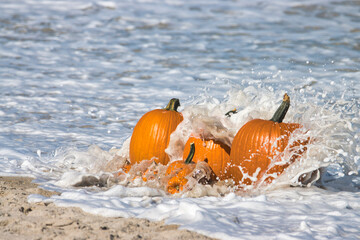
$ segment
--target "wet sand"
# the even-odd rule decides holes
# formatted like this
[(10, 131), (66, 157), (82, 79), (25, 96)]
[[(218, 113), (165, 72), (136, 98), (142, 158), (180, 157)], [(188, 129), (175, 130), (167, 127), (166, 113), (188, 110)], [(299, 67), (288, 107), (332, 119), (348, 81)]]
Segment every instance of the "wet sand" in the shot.
[(105, 239), (170, 239), (174, 240), (179, 239), (200, 239), (198, 240), (213, 239), (194, 232), (183, 230), (178, 230), (178, 225), (166, 225), (162, 222), (153, 222), (145, 219), (125, 218), (109, 218), (85, 213), (81, 209), (72, 207), (67, 208), (61, 207), (56, 207), (53, 203), (47, 204), (42, 203), (30, 204), (27, 200), (28, 195), (33, 194), (40, 194), (48, 197), (57, 193), (44, 190), (39, 188), (36, 184), (32, 183), (32, 179), (24, 177), (0, 177), (0, 239), (7, 239), (11, 240), (22, 239)]

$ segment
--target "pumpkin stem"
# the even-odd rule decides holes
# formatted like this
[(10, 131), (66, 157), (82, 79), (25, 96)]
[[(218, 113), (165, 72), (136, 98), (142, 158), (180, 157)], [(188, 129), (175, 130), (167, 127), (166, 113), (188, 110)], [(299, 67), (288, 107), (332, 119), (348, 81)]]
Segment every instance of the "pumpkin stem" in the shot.
[(176, 111), (177, 113), (177, 109), (180, 105), (180, 103), (179, 99), (176, 98), (172, 98), (169, 102), (165, 109), (165, 110)]
[(282, 122), (290, 106), (290, 98), (285, 92), (283, 99), (283, 101), (270, 120), (271, 121), (275, 122), (280, 123)]
[(190, 145), (190, 150), (189, 154), (186, 159), (185, 162), (185, 164), (189, 164), (192, 163), (192, 160), (194, 156), (195, 152), (195, 145), (196, 144), (192, 143)]
[(231, 110), (226, 113), (225, 112), (225, 116), (229, 117), (233, 114), (236, 114), (237, 113), (237, 109), (236, 108), (232, 110)]

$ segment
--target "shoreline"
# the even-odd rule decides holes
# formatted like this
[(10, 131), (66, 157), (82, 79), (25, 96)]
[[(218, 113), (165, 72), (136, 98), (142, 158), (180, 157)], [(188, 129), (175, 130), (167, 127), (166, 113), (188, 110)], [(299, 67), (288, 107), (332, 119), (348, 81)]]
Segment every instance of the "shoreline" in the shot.
[(179, 230), (177, 225), (166, 225), (163, 221), (157, 222), (136, 218), (104, 217), (87, 213), (78, 208), (72, 207), (57, 207), (52, 203), (48, 204), (40, 203), (28, 203), (27, 198), (29, 194), (39, 194), (48, 197), (58, 193), (40, 189), (37, 184), (32, 183), (33, 178), (25, 177), (12, 177), (0, 176), (0, 239), (75, 239), (161, 239), (194, 239), (207, 240), (214, 239), (198, 233), (186, 230)]

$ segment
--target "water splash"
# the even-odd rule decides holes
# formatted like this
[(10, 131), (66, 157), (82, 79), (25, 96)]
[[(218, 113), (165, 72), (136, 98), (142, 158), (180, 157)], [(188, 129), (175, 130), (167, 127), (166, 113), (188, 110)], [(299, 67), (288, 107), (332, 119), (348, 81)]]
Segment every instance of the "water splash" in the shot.
[[(251, 194), (258, 193), (297, 184), (297, 180), (305, 173), (310, 173), (320, 168), (322, 176), (328, 171), (337, 170), (332, 175), (337, 177), (357, 173), (359, 166), (359, 104), (355, 99), (347, 100), (343, 98), (336, 101), (329, 101), (321, 105), (307, 101), (302, 101), (297, 93), (288, 93), (292, 98), (292, 104), (284, 121), (300, 123), (304, 128), (294, 132), (289, 140), (289, 146), (294, 142), (309, 139), (314, 139), (306, 145), (307, 149), (296, 162), (290, 165), (283, 174), (277, 176), (271, 184), (265, 184), (265, 180), (268, 175), (264, 175), (255, 188), (246, 188)], [(224, 99), (220, 100), (210, 96), (195, 98), (185, 106), (182, 112), (184, 120), (173, 133), (167, 151), (172, 161), (182, 159), (184, 146), (190, 135), (200, 135), (219, 140), (226, 144), (230, 145), (238, 130), (248, 121), (255, 118), (270, 119), (277, 107), (283, 92), (275, 93), (266, 89), (250, 86), (243, 89), (233, 89), (229, 91)], [(86, 152), (75, 149), (68, 149), (57, 154), (52, 158), (47, 159), (53, 164), (51, 168), (63, 173), (57, 183), (58, 184), (71, 186), (82, 179), (78, 176), (93, 175), (99, 179), (105, 170), (105, 166), (116, 156), (120, 157), (125, 160), (129, 158), (129, 138), (123, 144), (121, 149), (112, 149), (108, 151), (103, 150), (96, 146), (90, 146)], [(234, 191), (231, 184), (220, 182), (211, 187), (199, 184), (184, 194), (187, 196), (223, 195), (228, 192)], [(281, 162), (286, 163), (296, 151), (288, 147), (282, 154)], [(137, 180), (132, 186), (157, 186)], [(224, 114), (235, 107), (237, 112), (229, 117)], [(118, 171), (116, 164), (106, 171)], [(74, 175), (67, 173), (72, 171)], [(313, 180), (317, 180), (317, 174)]]
[[(305, 153), (280, 176), (271, 184), (258, 184), (264, 189), (270, 189), (285, 185), (296, 184), (299, 177), (305, 173), (311, 173), (315, 170), (324, 168), (334, 165), (339, 165), (341, 170), (345, 174), (358, 173), (358, 167), (359, 121), (358, 114), (359, 104), (354, 100), (346, 100), (342, 98), (334, 102), (328, 102), (323, 105), (318, 105), (308, 101), (300, 102), (298, 94), (294, 94), (292, 105), (284, 121), (299, 123), (304, 126), (301, 131), (296, 131), (289, 140), (289, 147), (292, 142), (314, 139), (307, 146)], [(183, 110), (184, 120), (172, 135), (167, 152), (173, 160), (181, 158), (183, 146), (190, 135), (201, 135), (211, 139), (217, 139), (229, 144), (241, 126), (250, 120), (258, 118), (263, 119), (270, 119), (277, 106), (282, 93), (277, 94), (273, 92), (253, 87), (248, 87), (242, 90), (231, 90), (228, 94), (228, 98), (223, 101), (209, 100), (193, 105), (189, 105)], [(287, 147), (282, 158), (282, 162), (287, 162), (297, 152)], [(235, 107), (238, 113), (228, 117), (223, 114)], [(264, 181), (268, 175), (264, 175), (260, 182)]]

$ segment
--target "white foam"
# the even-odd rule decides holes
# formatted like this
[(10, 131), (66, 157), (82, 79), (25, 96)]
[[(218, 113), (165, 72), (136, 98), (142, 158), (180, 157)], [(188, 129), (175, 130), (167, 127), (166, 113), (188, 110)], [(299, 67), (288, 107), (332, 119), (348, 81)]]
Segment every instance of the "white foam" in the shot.
[[(60, 206), (79, 206), (85, 211), (106, 216), (140, 217), (179, 224), (181, 228), (193, 230), (219, 239), (357, 239), (359, 235), (360, 206), (358, 202), (360, 154), (360, 112), (358, 74), (358, 8), (354, 2), (318, 0), (230, 1), (208, 0), (179, 1), (145, 0), (102, 1), (75, 0), (70, 1), (25, 0), (20, 4), (15, 1), (6, 1), (1, 4), (0, 87), (2, 98), (0, 109), (0, 176), (30, 176), (45, 189), (60, 191), (62, 195), (49, 198), (33, 195), (28, 198), (30, 202), (53, 202)], [(172, 136), (168, 152), (174, 160), (181, 158), (183, 145), (189, 135), (201, 132), (230, 144), (241, 125), (254, 118), (269, 119), (279, 104), (285, 91), (291, 96), (292, 104), (284, 122), (300, 122), (306, 130), (293, 135), (293, 139), (311, 137), (315, 138), (301, 158), (271, 184), (239, 197), (225, 186), (198, 186), (183, 195), (168, 196), (160, 189), (150, 187), (139, 180), (132, 188), (107, 181), (103, 168), (116, 154), (123, 158), (128, 158), (129, 137), (138, 119), (148, 110), (164, 107), (170, 98), (179, 98), (185, 119)], [(306, 188), (289, 188), (302, 173), (320, 168), (321, 177), (316, 184), (320, 189), (311, 184)], [(224, 113), (235, 108), (239, 111), (230, 118), (224, 117)], [(74, 184), (85, 183), (86, 178), (91, 186), (73, 187)], [(291, 152), (287, 152), (282, 161), (288, 160)]]

